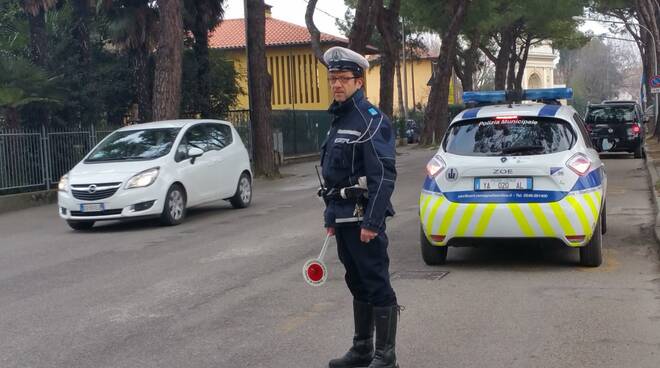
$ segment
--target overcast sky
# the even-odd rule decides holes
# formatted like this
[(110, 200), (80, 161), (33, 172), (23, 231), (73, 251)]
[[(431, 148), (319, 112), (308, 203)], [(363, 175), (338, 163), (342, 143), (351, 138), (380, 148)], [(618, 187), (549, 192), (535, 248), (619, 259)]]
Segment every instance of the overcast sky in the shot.
[[(339, 36), (343, 36), (335, 25), (335, 18), (344, 19), (344, 15), (346, 8), (343, 0), (318, 0), (314, 18), (315, 23), (319, 30), (323, 32)], [(305, 13), (307, 4), (307, 0), (266, 0), (266, 4), (272, 5), (272, 17), (303, 26), (305, 26)], [(225, 13), (225, 19), (244, 18), (244, 0), (226, 0)], [(596, 22), (585, 22), (581, 29), (583, 31), (590, 31), (596, 34), (608, 33), (607, 27)]]
[[(342, 35), (335, 25), (335, 17), (343, 20), (346, 7), (343, 0), (318, 0), (316, 10), (314, 16), (314, 20), (317, 27), (322, 32), (340, 36)], [(287, 21), (298, 25), (305, 26), (305, 14), (307, 3), (305, 0), (265, 0), (266, 4), (272, 5), (272, 16), (278, 19)], [(244, 18), (244, 4), (243, 0), (227, 0), (225, 10), (225, 19)]]

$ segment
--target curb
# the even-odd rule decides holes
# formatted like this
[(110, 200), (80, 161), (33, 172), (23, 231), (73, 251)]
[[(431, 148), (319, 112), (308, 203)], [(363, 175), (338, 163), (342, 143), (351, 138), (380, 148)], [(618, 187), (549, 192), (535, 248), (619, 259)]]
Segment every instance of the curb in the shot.
[(649, 184), (652, 196), (652, 199), (655, 206), (655, 211), (656, 215), (655, 219), (654, 232), (656, 242), (660, 243), (660, 203), (659, 203), (655, 188), (655, 184), (660, 181), (660, 177), (657, 171), (654, 159), (647, 154), (644, 161), (649, 175)]
[(32, 192), (0, 196), (0, 214), (6, 213), (19, 210), (55, 203), (57, 202), (57, 189), (52, 189), (52, 190)]

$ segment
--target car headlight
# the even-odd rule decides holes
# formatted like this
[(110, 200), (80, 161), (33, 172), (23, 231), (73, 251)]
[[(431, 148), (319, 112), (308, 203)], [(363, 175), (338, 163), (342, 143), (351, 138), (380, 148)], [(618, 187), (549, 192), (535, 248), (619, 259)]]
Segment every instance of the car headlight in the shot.
[(68, 173), (64, 175), (63, 175), (60, 180), (58, 184), (58, 191), (68, 192), (69, 184)]
[(128, 189), (135, 188), (146, 187), (154, 183), (159, 173), (159, 169), (158, 167), (152, 168), (141, 172), (135, 175), (126, 182), (125, 188)]

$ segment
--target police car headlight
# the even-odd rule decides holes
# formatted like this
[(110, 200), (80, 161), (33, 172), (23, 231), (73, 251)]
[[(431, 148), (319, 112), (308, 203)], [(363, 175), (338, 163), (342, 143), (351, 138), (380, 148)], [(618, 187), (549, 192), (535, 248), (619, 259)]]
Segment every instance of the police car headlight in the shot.
[(591, 166), (591, 162), (588, 157), (580, 153), (577, 153), (569, 159), (566, 163), (567, 167), (580, 176), (584, 176), (589, 170)]
[(427, 175), (431, 177), (434, 177), (441, 173), (446, 167), (446, 163), (445, 162), (439, 155), (435, 155), (428, 163), (426, 166)]
[(146, 187), (152, 184), (158, 176), (159, 170), (158, 166), (144, 171), (137, 174), (130, 179), (128, 181), (125, 186), (126, 189)]

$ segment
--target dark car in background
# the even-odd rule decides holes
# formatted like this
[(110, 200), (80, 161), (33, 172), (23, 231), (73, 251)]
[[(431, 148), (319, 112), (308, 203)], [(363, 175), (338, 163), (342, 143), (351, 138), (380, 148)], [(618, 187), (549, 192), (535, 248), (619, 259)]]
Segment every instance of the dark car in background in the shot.
[(585, 117), (586, 128), (589, 132), (593, 143), (599, 152), (628, 152), (633, 153), (635, 158), (642, 158), (644, 154), (644, 140), (645, 130), (643, 113), (641, 107), (635, 101), (603, 101), (606, 103), (589, 105)]

